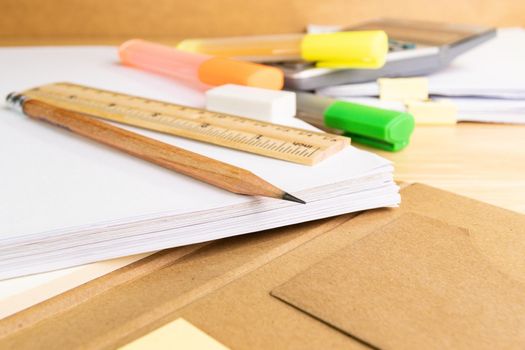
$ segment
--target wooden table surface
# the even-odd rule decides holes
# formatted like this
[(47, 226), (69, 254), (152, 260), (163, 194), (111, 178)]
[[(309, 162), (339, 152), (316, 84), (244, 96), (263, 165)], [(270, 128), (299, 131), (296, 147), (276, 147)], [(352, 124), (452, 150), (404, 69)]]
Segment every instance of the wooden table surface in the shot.
[(466, 123), (461, 123), (456, 126), (422, 126), (416, 127), (409, 146), (405, 150), (395, 153), (374, 151), (394, 162), (396, 180), (410, 182), (420, 182), (480, 200), (498, 206), (525, 213), (525, 125), (509, 125)]

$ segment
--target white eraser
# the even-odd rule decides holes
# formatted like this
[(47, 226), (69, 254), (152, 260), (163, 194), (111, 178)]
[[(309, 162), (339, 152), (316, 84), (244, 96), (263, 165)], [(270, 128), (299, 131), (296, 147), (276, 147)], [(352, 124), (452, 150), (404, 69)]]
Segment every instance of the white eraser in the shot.
[(272, 90), (254, 87), (243, 86), (232, 84), (228, 84), (210, 89), (206, 92), (206, 109), (213, 111), (256, 119), (274, 123), (281, 123), (294, 117), (296, 113), (296, 99), (295, 92)]

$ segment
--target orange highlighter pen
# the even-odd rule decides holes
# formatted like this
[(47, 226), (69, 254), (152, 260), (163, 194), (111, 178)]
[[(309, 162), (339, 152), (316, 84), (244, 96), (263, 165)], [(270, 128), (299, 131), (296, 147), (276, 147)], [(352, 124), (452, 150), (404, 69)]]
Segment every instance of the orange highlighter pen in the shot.
[(121, 44), (119, 48), (119, 55), (122, 62), (127, 65), (176, 78), (192, 82), (215, 86), (226, 84), (236, 84), (278, 90), (282, 89), (284, 82), (284, 76), (280, 69), (260, 64), (240, 61), (225, 57), (207, 55), (187, 52), (163, 45), (138, 39), (132, 39)]

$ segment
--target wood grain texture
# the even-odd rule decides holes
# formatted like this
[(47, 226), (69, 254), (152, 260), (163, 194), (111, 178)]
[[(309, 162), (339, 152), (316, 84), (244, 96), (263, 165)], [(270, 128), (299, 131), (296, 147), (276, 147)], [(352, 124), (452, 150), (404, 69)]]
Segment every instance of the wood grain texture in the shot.
[(111, 121), (209, 143), (216, 145), (301, 164), (313, 165), (342, 150), (350, 144), (350, 139), (346, 137), (286, 126), (242, 117), (174, 104), (68, 83), (53, 83), (22, 92), (24, 96), (46, 102), (57, 107)]
[(3, 0), (0, 24), (0, 38), (6, 42), (14, 39), (23, 40), (30, 38), (49, 41), (58, 40), (62, 42), (75, 38), (79, 40), (90, 38), (100, 42), (113, 38), (117, 42), (132, 37), (141, 37), (149, 39), (197, 37), (297, 32), (302, 31), (308, 23), (324, 24), (351, 24), (377, 17), (392, 17), (501, 26), (512, 26), (525, 25), (525, 2), (521, 0), (440, 0), (400, 0), (396, 1), (374, 0), (365, 1), (357, 0), (269, 0), (263, 1), (247, 0), (206, 0), (192, 1), (170, 0), (125, 0)]
[[(39, 322), (48, 318), (57, 313), (61, 313), (73, 308), (88, 300), (109, 290), (125, 284), (159, 270), (174, 263), (185, 256), (209, 244), (209, 242), (205, 242), (161, 251), (136, 261), (118, 269), (91, 280), (90, 281), (60, 294), (60, 298), (53, 297), (37, 304), (28, 309), (25, 309), (15, 314), (17, 316), (1, 318), (0, 338), (17, 331), (33, 326)], [(111, 260), (98, 263), (100, 268), (104, 269), (110, 262), (116, 260)], [(73, 279), (79, 274), (82, 274), (86, 272), (77, 270), (68, 276)], [(95, 265), (91, 265), (92, 271)]]
[(420, 182), (525, 214), (525, 125), (509, 125), (465, 123), (460, 123), (456, 126), (417, 126), (408, 147), (400, 152), (392, 153), (364, 147), (359, 147), (376, 153), (394, 162), (396, 181)]
[(257, 195), (278, 198), (283, 198), (284, 192), (248, 171), (156, 140), (137, 134), (81, 114), (52, 106), (42, 101), (31, 99), (24, 103), (23, 108), (25, 114), (35, 119), (42, 120), (67, 129), (72, 132), (86, 137), (150, 162), (175, 171), (226, 190), (234, 193), (250, 195)]

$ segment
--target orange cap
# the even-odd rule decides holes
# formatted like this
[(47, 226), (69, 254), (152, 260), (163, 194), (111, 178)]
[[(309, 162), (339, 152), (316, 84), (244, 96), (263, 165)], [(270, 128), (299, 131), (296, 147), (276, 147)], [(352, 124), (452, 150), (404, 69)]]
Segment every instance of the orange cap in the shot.
[(214, 57), (203, 62), (198, 69), (198, 74), (199, 80), (206, 84), (217, 86), (227, 84), (235, 84), (256, 87), (278, 90), (282, 89), (284, 82), (283, 72), (278, 68), (247, 62), (237, 61), (224, 57)]

